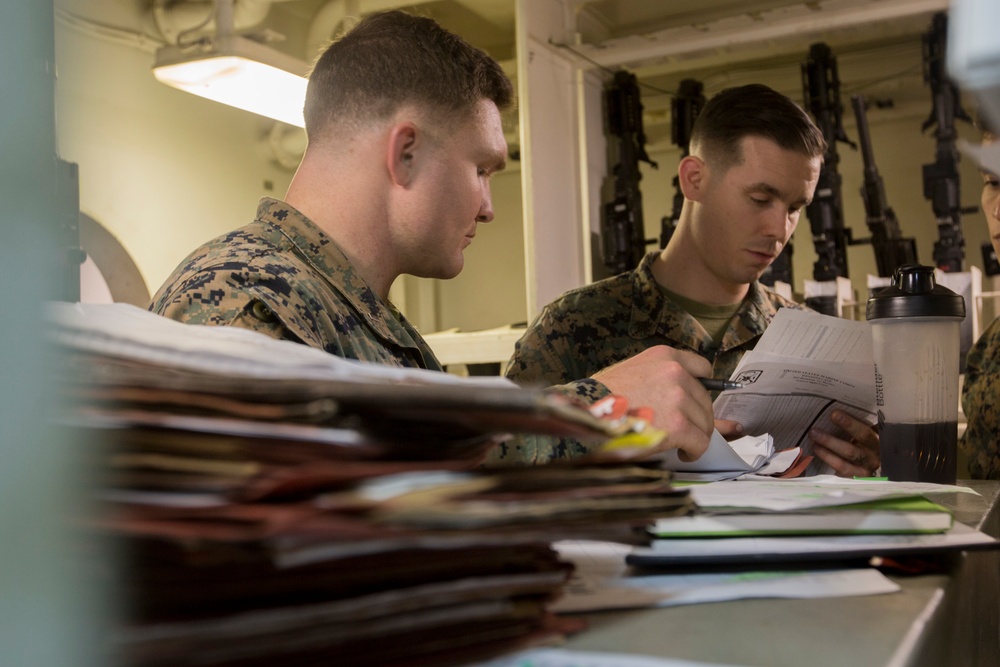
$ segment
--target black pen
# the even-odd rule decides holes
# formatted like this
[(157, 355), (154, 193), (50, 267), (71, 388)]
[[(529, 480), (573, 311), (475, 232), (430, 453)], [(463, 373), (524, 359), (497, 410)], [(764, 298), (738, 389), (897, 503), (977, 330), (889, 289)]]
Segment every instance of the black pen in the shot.
[(739, 389), (743, 388), (743, 383), (713, 378), (697, 378), (702, 385), (706, 389), (710, 391), (719, 391)]

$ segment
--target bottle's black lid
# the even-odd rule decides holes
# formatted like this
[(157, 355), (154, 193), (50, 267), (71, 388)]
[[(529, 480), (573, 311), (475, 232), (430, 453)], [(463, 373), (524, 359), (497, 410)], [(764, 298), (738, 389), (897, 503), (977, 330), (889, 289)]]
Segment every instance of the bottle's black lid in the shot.
[(964, 319), (966, 312), (964, 298), (946, 287), (936, 284), (933, 267), (913, 264), (898, 267), (893, 277), (891, 285), (883, 288), (872, 294), (867, 303), (866, 312), (866, 320), (901, 317), (952, 317)]

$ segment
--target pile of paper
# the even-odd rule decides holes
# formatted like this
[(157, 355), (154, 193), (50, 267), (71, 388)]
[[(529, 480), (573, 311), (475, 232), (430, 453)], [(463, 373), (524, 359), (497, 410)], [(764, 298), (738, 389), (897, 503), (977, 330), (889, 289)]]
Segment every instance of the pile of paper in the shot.
[(676, 480), (707, 482), (742, 478), (753, 475), (789, 478), (802, 475), (812, 460), (812, 456), (803, 456), (800, 446), (777, 451), (771, 434), (749, 435), (728, 441), (715, 429), (705, 453), (696, 461), (682, 461), (675, 450), (669, 450), (662, 455), (663, 465), (675, 473)]
[(656, 537), (730, 537), (780, 535), (839, 535), (943, 533), (953, 526), (953, 515), (943, 506), (928, 499), (916, 490), (944, 492), (937, 486), (902, 486), (898, 483), (869, 480), (851, 480), (823, 475), (781, 482), (757, 480), (742, 482), (744, 489), (722, 484), (703, 484), (694, 489), (691, 494), (698, 500), (698, 511), (690, 516), (662, 518), (650, 530)]
[(872, 558), (926, 558), (936, 554), (971, 549), (996, 549), (1000, 541), (953, 519), (950, 511), (936, 500), (959, 495), (977, 495), (972, 489), (962, 486), (849, 479), (822, 475), (794, 480), (718, 482), (691, 487), (699, 509), (696, 516), (660, 519), (649, 529), (658, 538), (648, 547), (636, 547), (625, 560), (631, 565), (649, 568), (669, 568), (828, 562), (866, 562)]
[(476, 467), (490, 448), (513, 432), (608, 439), (621, 429), (556, 395), (520, 389), (499, 380), (462, 381), (446, 374), (387, 369), (346, 362), (309, 348), (238, 330), (181, 325), (127, 306), (55, 307), (50, 317), (53, 335), (71, 367), (65, 387), (73, 400), (64, 420), (79, 428), (100, 476), (100, 511), (85, 524), (115, 542), (124, 564), (107, 574), (127, 602), (127, 619), (111, 638), (118, 657), (127, 665), (261, 665), (331, 663), (341, 665), (450, 665), (556, 639), (579, 624), (547, 613), (544, 605), (559, 595), (572, 569), (549, 547), (553, 540), (588, 538), (638, 541), (650, 519), (691, 510), (688, 493), (671, 488), (669, 473), (652, 466), (599, 464), (486, 470)]

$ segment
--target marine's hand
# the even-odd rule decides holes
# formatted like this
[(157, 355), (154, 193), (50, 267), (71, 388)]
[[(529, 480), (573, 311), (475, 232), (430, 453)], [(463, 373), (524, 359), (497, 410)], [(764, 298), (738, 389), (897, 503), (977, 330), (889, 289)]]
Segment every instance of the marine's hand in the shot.
[(743, 425), (741, 423), (734, 420), (715, 419), (715, 427), (726, 440), (732, 440), (741, 437), (745, 434)]
[(870, 426), (840, 411), (833, 411), (832, 420), (847, 434), (848, 440), (814, 429), (809, 432), (814, 445), (814, 453), (835, 470), (838, 476), (847, 477), (865, 477), (872, 476), (880, 466), (879, 438), (877, 432)]
[(632, 406), (649, 406), (653, 411), (652, 425), (666, 431), (668, 436), (660, 446), (649, 451), (649, 456), (667, 449), (680, 449), (682, 459), (693, 460), (701, 456), (707, 448), (713, 428), (713, 413), (710, 395), (695, 378), (709, 376), (712, 369), (707, 360), (691, 352), (679, 351), (667, 346), (655, 346), (594, 374), (593, 378), (601, 382), (614, 394), (626, 397)]

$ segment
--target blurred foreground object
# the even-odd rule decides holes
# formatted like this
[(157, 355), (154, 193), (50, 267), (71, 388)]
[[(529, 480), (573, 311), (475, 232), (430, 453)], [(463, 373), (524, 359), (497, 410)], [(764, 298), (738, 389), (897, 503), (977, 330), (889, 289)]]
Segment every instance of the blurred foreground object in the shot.
[(584, 463), (484, 470), (476, 467), (488, 450), (513, 432), (609, 439), (619, 427), (558, 395), (520, 388), (500, 378), (466, 378), (347, 361), (312, 348), (239, 329), (181, 324), (124, 304), (83, 306), (62, 304), (51, 308), (52, 338), (68, 356), (77, 379), (65, 386), (77, 407), (61, 417), (91, 435), (87, 461), (101, 477), (98, 510), (79, 518), (87, 531), (110, 538), (125, 555), (120, 569), (106, 568), (107, 583), (125, 591), (126, 618), (111, 634), (111, 647), (122, 664), (142, 666), (304, 664), (332, 660), (338, 665), (459, 665), (531, 645), (548, 644), (581, 627), (579, 620), (556, 618), (545, 605), (560, 595), (572, 569), (549, 545), (556, 539), (595, 539), (644, 543), (642, 528), (654, 517), (691, 511), (688, 493), (671, 488), (670, 473), (649, 465)]

